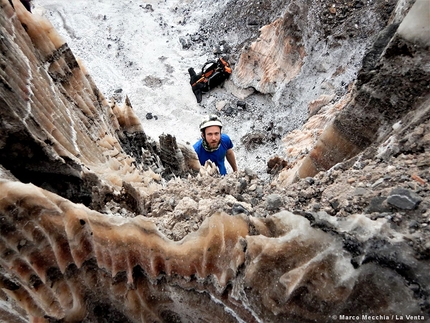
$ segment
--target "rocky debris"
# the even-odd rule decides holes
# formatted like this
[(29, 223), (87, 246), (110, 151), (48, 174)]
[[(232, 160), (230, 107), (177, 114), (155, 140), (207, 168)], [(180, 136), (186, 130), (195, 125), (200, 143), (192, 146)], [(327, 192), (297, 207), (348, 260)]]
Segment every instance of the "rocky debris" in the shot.
[(147, 4), (145, 5), (139, 5), (140, 7), (144, 9), (145, 12), (153, 12), (154, 10), (152, 5), (151, 4)]
[(149, 112), (145, 115), (146, 120), (150, 120), (154, 119), (156, 120), (158, 119), (156, 115), (153, 115), (153, 113)]
[[(282, 12), (287, 5), (287, 1), (271, 1), (267, 0), (263, 1), (254, 1), (234, 0), (229, 2), (227, 6), (223, 7), (218, 10), (214, 11), (213, 16), (205, 20), (199, 30), (198, 35), (193, 35), (194, 39), (198, 39), (198, 44), (201, 44), (210, 51), (223, 48), (225, 52), (230, 52), (236, 55), (245, 42), (256, 37), (259, 28), (271, 22)], [(230, 42), (233, 38), (237, 41), (234, 43)], [(226, 43), (229, 47), (224, 47)], [(245, 29), (243, 24), (245, 20)]]
[(123, 89), (119, 88), (114, 90), (112, 96), (112, 100), (113, 100), (117, 102), (122, 102), (123, 100)]
[(283, 169), (289, 166), (289, 162), (283, 159), (278, 156), (276, 156), (272, 158), (267, 162), (267, 171), (268, 173), (273, 175), (277, 174)]
[(284, 204), (284, 198), (279, 194), (270, 194), (266, 196), (266, 209), (271, 211), (275, 210), (279, 210)]
[[(335, 39), (359, 37), (364, 38), (368, 36), (370, 26), (367, 22), (363, 22), (363, 19), (358, 19), (362, 15), (366, 15), (371, 11), (378, 12), (380, 15), (381, 23), (386, 23), (390, 17), (392, 12), (396, 5), (396, 1), (373, 2), (357, 0), (353, 1), (347, 0), (334, 0), (332, 1), (319, 1), (322, 5), (321, 9), (321, 19), (323, 27), (323, 33), (324, 37), (330, 36)], [(373, 10), (369, 10), (371, 6)]]
[[(426, 155), (410, 155), (402, 154), (391, 157), (387, 160), (379, 160), (365, 159), (367, 151), (344, 164), (339, 164), (328, 172), (322, 172), (313, 177), (307, 177), (284, 188), (260, 179), (252, 170), (244, 170), (221, 178), (209, 176), (179, 180), (166, 186), (162, 191), (154, 194), (146, 205), (148, 217), (153, 217), (159, 228), (168, 236), (175, 239), (180, 239), (197, 228), (203, 219), (210, 214), (210, 208), (236, 214), (241, 211), (245, 214), (257, 217), (269, 217), (281, 208), (296, 212), (324, 212), (330, 217), (349, 217), (355, 214), (362, 214), (370, 220), (385, 219), (397, 230), (405, 234), (420, 232), (415, 238), (411, 238), (411, 243), (420, 257), (424, 257), (430, 251), (424, 244), (430, 237), (430, 189), (429, 185), (430, 175), (429, 168), (421, 165), (418, 161), (430, 158)], [(188, 195), (181, 189), (185, 186), (194, 188), (189, 196), (196, 202), (199, 215), (188, 219), (181, 225), (176, 228), (166, 229), (163, 225), (163, 219), (173, 217), (172, 213), (176, 203)], [(205, 202), (211, 199), (214, 201), (210, 206)]]
[(186, 50), (190, 49), (192, 45), (192, 41), (189, 39), (183, 38), (185, 37), (181, 37), (180, 36), (179, 41), (181, 44), (182, 48)]
[(255, 131), (252, 133), (250, 133), (241, 138), (241, 142), (245, 147), (246, 149), (251, 150), (255, 150), (256, 146), (265, 144), (265, 139), (264, 141), (266, 134), (263, 132), (259, 132)]
[(162, 86), (165, 81), (166, 80), (160, 79), (161, 78), (155, 76), (149, 75), (144, 78), (143, 81), (146, 86), (150, 88), (157, 88), (161, 86)]
[(413, 210), (417, 208), (420, 203), (421, 203), (422, 199), (419, 195), (412, 191), (407, 189), (399, 188), (394, 188), (390, 193), (387, 199), (387, 203), (393, 206), (403, 210)]
[(237, 107), (243, 110), (246, 109), (247, 105), (245, 101), (239, 101), (241, 100), (237, 101)]

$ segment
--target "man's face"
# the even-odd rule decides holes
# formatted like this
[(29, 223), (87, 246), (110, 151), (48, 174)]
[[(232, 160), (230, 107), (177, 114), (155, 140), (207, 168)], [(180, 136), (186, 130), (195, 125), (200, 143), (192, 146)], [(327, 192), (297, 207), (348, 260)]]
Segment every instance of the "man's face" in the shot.
[(219, 126), (210, 126), (205, 129), (205, 138), (208, 144), (211, 149), (217, 148), (220, 142), (221, 131)]

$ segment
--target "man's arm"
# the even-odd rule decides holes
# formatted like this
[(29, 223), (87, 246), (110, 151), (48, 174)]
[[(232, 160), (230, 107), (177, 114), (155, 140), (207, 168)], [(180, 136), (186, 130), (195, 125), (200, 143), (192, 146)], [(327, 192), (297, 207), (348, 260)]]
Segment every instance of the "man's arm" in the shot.
[(229, 163), (231, 166), (234, 172), (238, 171), (237, 170), (237, 167), (235, 155), (233, 151), (233, 149), (228, 149), (226, 153), (226, 158)]

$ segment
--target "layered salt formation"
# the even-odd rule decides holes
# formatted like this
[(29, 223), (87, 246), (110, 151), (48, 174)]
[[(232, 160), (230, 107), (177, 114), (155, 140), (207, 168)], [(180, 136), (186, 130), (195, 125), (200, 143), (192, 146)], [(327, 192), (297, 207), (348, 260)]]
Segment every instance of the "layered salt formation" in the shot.
[[(4, 87), (2, 89), (2, 112), (3, 125), (1, 158), (3, 165), (14, 173), (21, 181), (30, 182), (58, 193), (74, 201), (88, 205), (103, 202), (106, 195), (121, 195), (125, 185), (132, 184), (139, 196), (143, 197), (161, 187), (161, 175), (164, 170), (159, 156), (160, 146), (148, 140), (128, 100), (120, 108), (114, 101), (108, 102), (100, 92), (83, 66), (75, 57), (68, 47), (46, 19), (30, 13), (18, 2), (14, 2), (15, 10), (6, 0), (3, 7), (2, 32), (4, 39), (2, 45), (4, 50), (2, 75)], [(190, 147), (182, 147), (184, 154), (179, 150), (170, 153), (187, 156), (181, 169), (183, 173), (198, 171), (199, 166), (195, 155)], [(162, 149), (169, 151), (170, 147)], [(96, 196), (100, 197), (98, 202)]]

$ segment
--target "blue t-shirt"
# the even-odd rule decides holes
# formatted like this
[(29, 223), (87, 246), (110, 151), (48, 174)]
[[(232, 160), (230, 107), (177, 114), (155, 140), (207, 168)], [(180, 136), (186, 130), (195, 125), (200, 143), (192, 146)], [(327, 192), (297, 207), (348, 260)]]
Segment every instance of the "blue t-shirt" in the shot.
[(215, 163), (218, 168), (221, 175), (228, 174), (225, 165), (225, 159), (227, 150), (233, 148), (233, 143), (228, 135), (222, 133), (220, 140), (220, 145), (218, 149), (212, 152), (209, 152), (205, 150), (202, 144), (202, 139), (201, 139), (193, 145), (194, 149), (199, 157), (200, 165), (204, 165), (207, 160), (210, 160)]

